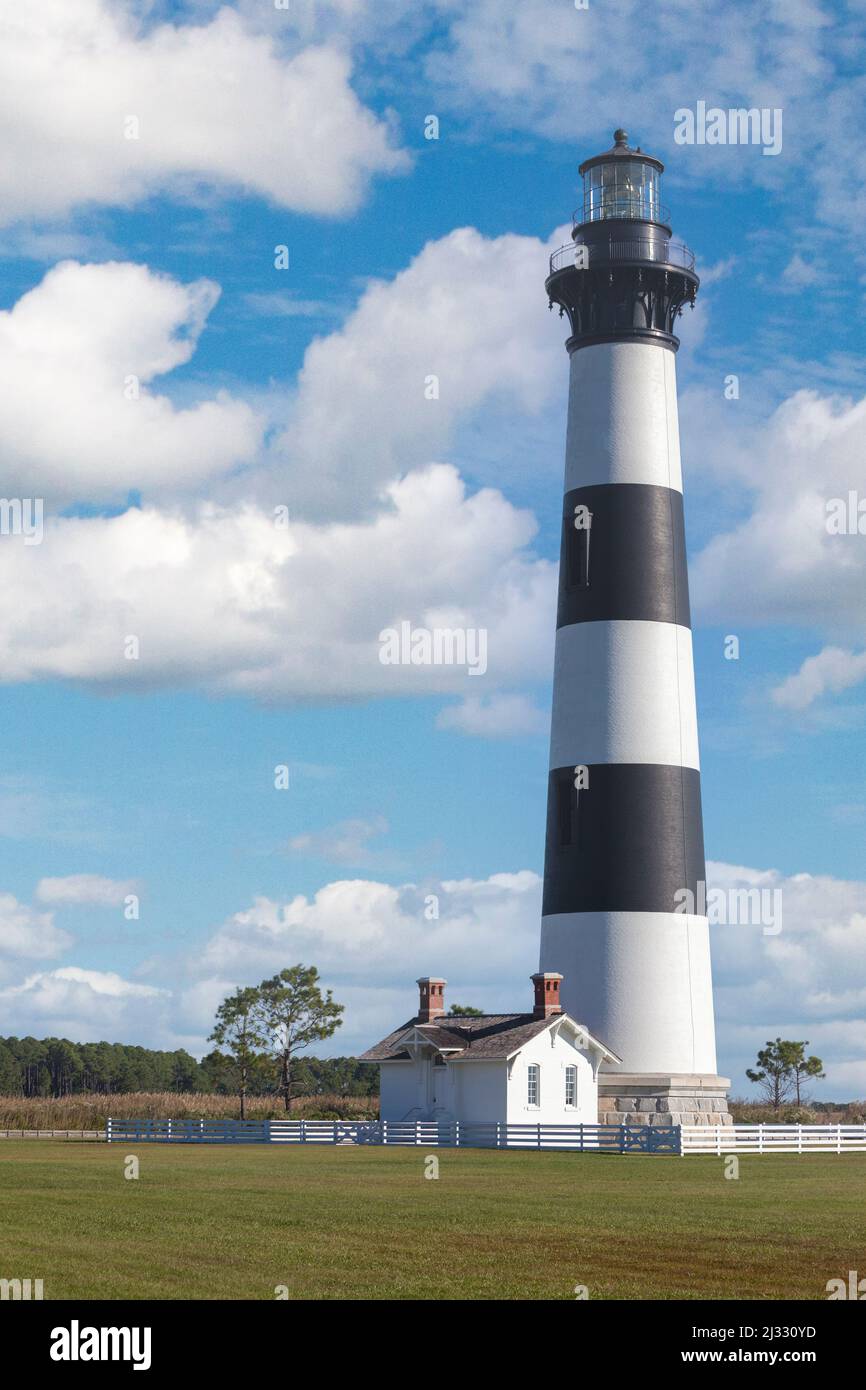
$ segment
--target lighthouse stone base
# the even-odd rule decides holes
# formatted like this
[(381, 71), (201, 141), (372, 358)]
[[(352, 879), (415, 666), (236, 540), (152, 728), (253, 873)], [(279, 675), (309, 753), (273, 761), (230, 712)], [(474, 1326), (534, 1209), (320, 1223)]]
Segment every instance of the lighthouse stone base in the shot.
[(734, 1119), (728, 1111), (727, 1095), (731, 1080), (716, 1075), (696, 1074), (607, 1073), (599, 1072), (599, 1124), (682, 1125), (731, 1125)]

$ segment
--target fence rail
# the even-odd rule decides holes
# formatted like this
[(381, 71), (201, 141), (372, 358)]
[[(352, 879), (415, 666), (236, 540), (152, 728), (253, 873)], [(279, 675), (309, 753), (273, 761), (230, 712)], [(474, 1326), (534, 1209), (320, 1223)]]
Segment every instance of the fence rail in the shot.
[(734, 1153), (789, 1153), (832, 1152), (840, 1154), (847, 1152), (866, 1152), (866, 1124), (854, 1125), (768, 1125), (697, 1126), (683, 1126), (681, 1132), (681, 1151), (683, 1155), (694, 1153), (710, 1153), (718, 1155)]
[(6, 1129), (0, 1131), (0, 1139), (30, 1139), (39, 1138), (58, 1139), (85, 1139), (102, 1140), (105, 1136), (105, 1130), (79, 1130), (75, 1129), (53, 1130), (36, 1130)]
[(835, 1153), (866, 1152), (866, 1125), (738, 1125), (716, 1126), (566, 1125), (405, 1121), (324, 1121), (302, 1120), (237, 1121), (214, 1119), (190, 1120), (121, 1120), (108, 1118), (105, 1130), (0, 1130), (0, 1139), (73, 1139), (131, 1143), (263, 1144), (268, 1143), (332, 1145), (338, 1144), (552, 1150), (611, 1153), (725, 1154), (736, 1153)]
[(364, 1144), (377, 1145), (564, 1150), (617, 1153), (631, 1152), (680, 1153), (679, 1134), (677, 1126), (603, 1125), (564, 1125), (406, 1121), (339, 1121), (281, 1120), (239, 1122), (214, 1120), (108, 1120), (106, 1130), (107, 1142), (206, 1143)]

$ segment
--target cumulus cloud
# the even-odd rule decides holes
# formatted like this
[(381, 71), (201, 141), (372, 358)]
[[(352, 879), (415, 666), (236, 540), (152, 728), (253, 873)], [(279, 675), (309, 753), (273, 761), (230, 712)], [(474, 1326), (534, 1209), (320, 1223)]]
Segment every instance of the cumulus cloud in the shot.
[(437, 716), (436, 727), (445, 730), (454, 730), (468, 735), (493, 738), (511, 737), (543, 732), (549, 725), (548, 716), (535, 705), (531, 697), (521, 694), (493, 694), (490, 698), (468, 697), (459, 704), (446, 706)]
[[(112, 261), (91, 265), (64, 260), (0, 316), (0, 369), (4, 382), (0, 427), (6, 492), (46, 496), (49, 503), (124, 501), (132, 488), (146, 497), (188, 494), (245, 466), (229, 492), (239, 501), (254, 497), (291, 505), (293, 515), (338, 517), (369, 513), (383, 486), (450, 449), (457, 427), (482, 407), (497, 406), (535, 417), (567, 381), (560, 334), (552, 331), (540, 290), (550, 246), (533, 237), (505, 236), (491, 240), (466, 227), (428, 245), (393, 280), (371, 284), (340, 329), (312, 340), (292, 393), (286, 383), (270, 406), (275, 417), (222, 390), (180, 409), (161, 387), (160, 379), (191, 360), (221, 289), (207, 278), (186, 284), (141, 265)], [(284, 314), (318, 314), (320, 302), (275, 294), (245, 296), (249, 308)], [(263, 453), (266, 430), (287, 414), (288, 424)]]
[(0, 989), (0, 1002), (8, 1033), (64, 1036), (76, 1041), (87, 1042), (105, 1039), (124, 1041), (147, 1037), (151, 1046), (166, 1047), (169, 1022), (170, 991), (126, 980), (116, 973), (66, 966), (51, 971), (40, 971), (29, 976), (20, 984)]
[(248, 191), (285, 207), (316, 214), (347, 213), (356, 207), (372, 176), (406, 168), (406, 156), (393, 147), (388, 127), (361, 104), (350, 87), (350, 60), (337, 46), (315, 46), (288, 53), (269, 34), (257, 33), (228, 5), (206, 23), (145, 25), (129, 7), (104, 0), (44, 0), (37, 6), (5, 2), (3, 6), (4, 43), (0, 55), (0, 126), (4, 155), (0, 179), (0, 215), (8, 222), (24, 216), (55, 216), (86, 203), (128, 204), (157, 192), (178, 193), (202, 183), (225, 192)]
[(804, 661), (798, 672), (788, 677), (771, 692), (772, 699), (779, 707), (797, 710), (805, 709), (827, 692), (837, 693), (856, 685), (866, 679), (866, 652), (857, 653), (836, 647), (825, 647), (822, 651)]
[(712, 538), (691, 566), (691, 587), (700, 619), (725, 623), (813, 625), (831, 632), (866, 633), (866, 548), (855, 530), (837, 535), (833, 528), (833, 503), (843, 504), (862, 481), (862, 440), (866, 417), (866, 398), (856, 400), (823, 396), (812, 390), (800, 390), (779, 406), (765, 423), (748, 427), (731, 446), (728, 461), (730, 482), (740, 485), (750, 502), (745, 518)]
[(135, 880), (118, 881), (96, 874), (83, 873), (64, 877), (49, 877), (41, 879), (37, 885), (36, 896), (43, 903), (106, 906), (121, 906), (128, 894), (133, 893), (138, 889)]
[(6, 494), (43, 495), (50, 501), (125, 499), (130, 489), (184, 491), (224, 473), (256, 452), (264, 425), (249, 406), (224, 392), (181, 410), (150, 384), (191, 358), (220, 288), (206, 279), (185, 285), (142, 266), (124, 263), (84, 265), (71, 261), (57, 265), (9, 311), (0, 312), (0, 374), (4, 383), (0, 419), (0, 437)]
[(0, 957), (28, 959), (46, 959), (58, 955), (72, 943), (72, 937), (54, 925), (52, 912), (40, 912), (20, 902), (10, 893), (0, 893)]
[[(767, 177), (772, 159), (749, 160), (723, 146), (697, 149), (673, 145), (674, 111), (703, 97), (712, 107), (785, 106), (807, 103), (825, 74), (833, 37), (833, 21), (820, 4), (773, 3), (759, 14), (737, 0), (731, 7), (731, 23), (714, 30), (696, 23), (692, 0), (672, 0), (652, 12), (651, 23), (640, 0), (620, 0), (616, 7), (550, 6), (546, 0), (527, 0), (514, 10), (490, 0), (456, 8), (450, 0), (437, 0), (450, 22), (446, 42), (432, 46), (427, 58), (427, 71), (461, 113), (481, 112), (508, 126), (534, 130), (556, 139), (574, 139), (575, 114), (609, 110), (611, 91), (618, 95), (609, 123), (640, 121), (640, 134), (653, 127), (653, 152), (676, 148), (679, 158), (719, 170), (720, 164), (731, 177)], [(800, 127), (790, 133), (796, 142)]]
[(542, 289), (550, 250), (564, 238), (562, 229), (546, 244), (536, 238), (512, 235), (490, 239), (472, 228), (462, 228), (429, 244), (391, 281), (372, 283), (340, 330), (313, 341), (305, 355), (289, 424), (269, 463), (289, 485), (294, 502), (308, 514), (351, 515), (369, 506), (384, 482), (440, 456), (450, 445), (458, 422), (480, 406), (501, 403), (536, 416), (567, 379), (560, 334), (551, 327)]
[(710, 862), (707, 867), (708, 885), (725, 890), (755, 890), (778, 894), (781, 930), (765, 922), (719, 924), (711, 928), (719, 1053), (737, 1077), (736, 1089), (742, 1094), (748, 1090), (742, 1074), (767, 1038), (778, 1036), (810, 1040), (811, 1050), (825, 1060), (828, 1080), (813, 1092), (851, 1099), (866, 1095), (866, 988), (862, 983), (862, 963), (866, 949), (866, 883), (804, 873), (786, 876), (777, 871)]
[[(405, 620), (424, 627), (482, 627), (488, 630), (488, 675), (491, 686), (529, 670), (535, 675), (550, 668), (556, 579), (553, 567), (525, 549), (535, 530), (535, 520), (489, 488), (469, 495), (455, 469), (444, 465), (417, 471), (388, 488), (374, 519), (350, 525), (295, 522), (284, 528), (259, 507), (201, 507), (193, 518), (152, 508), (130, 510), (119, 516), (49, 519), (41, 547), (6, 542), (0, 549), (0, 578), (5, 596), (0, 622), (0, 669), (6, 682), (52, 677), (137, 689), (184, 685), (271, 698), (334, 697), (466, 691), (466, 667), (384, 665), (378, 633)], [(138, 659), (127, 659), (129, 636), (138, 638)]]
[(495, 985), (512, 992), (511, 980), (537, 967), (541, 880), (529, 870), (494, 875), (484, 880), (449, 880), (397, 886), (369, 880), (348, 880), (329, 883), (311, 898), (299, 895), (285, 903), (258, 897), (251, 907), (232, 916), (212, 937), (201, 957), (201, 970), (222, 976), (277, 969), (289, 959), (314, 959), (322, 972), (330, 977), (398, 987), (422, 974), (443, 974), (468, 986), (484, 986), (487, 998)]
[[(218, 290), (207, 280), (186, 286), (139, 265), (62, 263), (0, 319), (0, 367), (7, 383), (0, 419), (8, 490), (98, 503), (141, 490), (146, 505), (116, 516), (48, 517), (43, 545), (5, 544), (0, 559), (7, 594), (4, 679), (64, 678), (147, 688), (177, 684), (279, 697), (465, 690), (465, 670), (385, 666), (379, 660), (378, 633), (405, 620), (425, 627), (483, 627), (489, 631), (489, 685), (548, 668), (555, 573), (527, 552), (536, 524), (491, 488), (469, 495), (453, 466), (428, 464), (436, 445), (447, 446), (457, 426), (481, 406), (503, 401), (532, 415), (566, 374), (558, 334), (552, 332), (537, 290), (548, 248), (534, 237), (485, 238), (466, 229), (429, 245), (395, 281), (370, 287), (342, 330), (315, 341), (307, 352), (286, 435), (278, 447), (260, 454), (264, 418), (224, 393), (181, 410), (153, 386), (156, 379), (190, 359)], [(231, 474), (217, 502), (192, 505), (188, 495)], [(292, 526), (278, 528), (270, 495), (291, 506)], [(140, 641), (140, 660), (126, 660), (124, 642), (130, 634)], [(426, 377), (439, 377), (439, 399), (425, 399)], [(139, 380), (139, 398), (129, 399), (123, 387), (131, 375)], [(258, 455), (260, 468), (236, 470)]]

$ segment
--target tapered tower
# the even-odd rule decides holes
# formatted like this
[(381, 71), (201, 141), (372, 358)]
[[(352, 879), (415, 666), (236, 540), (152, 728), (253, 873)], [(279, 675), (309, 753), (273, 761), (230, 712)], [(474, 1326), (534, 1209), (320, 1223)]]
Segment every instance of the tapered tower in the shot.
[(698, 889), (705, 877), (698, 746), (675, 380), (676, 320), (686, 304), (693, 304), (699, 283), (691, 251), (674, 236), (660, 199), (661, 161), (629, 146), (627, 132), (618, 129), (613, 148), (582, 163), (583, 203), (574, 216), (573, 243), (552, 255), (546, 292), (569, 321), (570, 380), (552, 722), (540, 970), (563, 974), (562, 1006), (624, 1059), (601, 1078), (600, 1113), (622, 1119), (636, 1109), (644, 1121), (693, 1123), (697, 1112), (721, 1123), (729, 1081), (717, 1076), (708, 926)]

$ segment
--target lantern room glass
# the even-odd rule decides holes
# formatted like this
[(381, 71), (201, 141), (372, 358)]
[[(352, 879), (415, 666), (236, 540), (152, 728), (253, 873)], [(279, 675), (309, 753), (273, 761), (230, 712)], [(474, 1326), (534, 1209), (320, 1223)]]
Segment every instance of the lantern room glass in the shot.
[(584, 221), (595, 221), (613, 218), (630, 219), (659, 220), (659, 172), (651, 165), (639, 160), (618, 158), (609, 162), (592, 166), (584, 175)]

